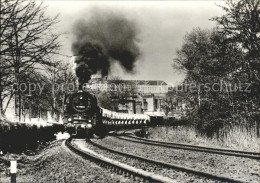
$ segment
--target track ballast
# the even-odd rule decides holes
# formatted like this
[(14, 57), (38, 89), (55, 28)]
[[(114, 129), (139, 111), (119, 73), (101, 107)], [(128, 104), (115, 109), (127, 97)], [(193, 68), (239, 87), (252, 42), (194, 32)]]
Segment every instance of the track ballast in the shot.
[(225, 149), (215, 148), (199, 146), (184, 144), (178, 143), (174, 143), (159, 141), (142, 138), (135, 136), (131, 135), (127, 135), (127, 137), (121, 137), (117, 136), (117, 138), (128, 141), (132, 142), (145, 144), (149, 145), (165, 147), (170, 148), (187, 150), (194, 151), (210, 153), (219, 154), (223, 155), (241, 157), (255, 159), (260, 159), (260, 153), (254, 152), (242, 151)]

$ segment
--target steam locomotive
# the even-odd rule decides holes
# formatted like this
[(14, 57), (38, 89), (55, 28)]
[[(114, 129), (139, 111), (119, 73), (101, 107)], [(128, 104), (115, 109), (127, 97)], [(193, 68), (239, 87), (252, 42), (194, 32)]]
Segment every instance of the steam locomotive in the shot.
[(64, 121), (66, 130), (73, 136), (87, 138), (104, 138), (110, 130), (115, 130), (119, 129), (140, 128), (150, 126), (159, 125), (162, 121), (162, 117), (155, 116), (151, 116), (144, 114), (132, 114), (120, 113), (101, 108), (98, 104), (96, 97), (88, 92), (79, 90), (77, 93), (70, 94), (65, 97), (65, 106)]
[(102, 109), (98, 106), (96, 97), (87, 92), (84, 92), (81, 90), (75, 93), (71, 94), (70, 94), (65, 97), (65, 106), (64, 121), (66, 129), (67, 130), (69, 134), (80, 137), (89, 138), (102, 138), (106, 135), (107, 131), (102, 122)]

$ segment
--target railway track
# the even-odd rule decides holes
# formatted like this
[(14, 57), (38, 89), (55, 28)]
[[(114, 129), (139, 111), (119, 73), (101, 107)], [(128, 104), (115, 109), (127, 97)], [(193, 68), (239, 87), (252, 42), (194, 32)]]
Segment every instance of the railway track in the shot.
[(127, 135), (126, 137), (116, 136), (116, 138), (132, 142), (146, 144), (156, 146), (165, 147), (170, 148), (187, 150), (194, 151), (210, 153), (219, 154), (223, 155), (241, 157), (255, 159), (260, 159), (260, 153), (255, 152), (241, 151), (225, 149), (214, 148), (208, 147), (199, 146), (184, 144), (178, 143), (174, 143), (158, 141), (146, 139), (138, 137), (131, 135)]
[(76, 147), (71, 143), (72, 139), (68, 139), (65, 143), (68, 148), (75, 152), (83, 157), (87, 158), (103, 167), (109, 168), (113, 170), (115, 172), (120, 174), (124, 174), (131, 177), (137, 177), (141, 178), (144, 182), (157, 182), (172, 183), (176, 182), (174, 180), (167, 177), (162, 176), (136, 168), (130, 166), (105, 157), (94, 152), (89, 149), (85, 149), (83, 150), (77, 147)]
[(194, 175), (205, 178), (210, 179), (215, 181), (226, 182), (232, 182), (241, 183), (245, 181), (236, 180), (231, 178), (229, 178), (225, 177), (209, 173), (200, 171), (195, 169), (185, 167), (179, 166), (181, 165), (172, 164), (156, 160), (147, 158), (142, 156), (134, 155), (136, 154), (127, 153), (120, 151), (115, 150), (101, 145), (91, 141), (88, 142), (92, 144), (91, 145), (98, 147), (100, 149), (108, 151), (112, 153), (115, 153), (119, 155), (134, 159), (136, 159), (149, 163), (153, 164), (157, 166), (164, 167), (170, 169), (172, 169)]

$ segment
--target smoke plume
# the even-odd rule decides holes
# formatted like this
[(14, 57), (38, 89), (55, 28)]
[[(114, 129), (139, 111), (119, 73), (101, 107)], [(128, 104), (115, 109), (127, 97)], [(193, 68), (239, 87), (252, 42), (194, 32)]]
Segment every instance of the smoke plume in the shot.
[(135, 24), (127, 19), (121, 15), (111, 13), (97, 12), (88, 20), (80, 20), (75, 24), (73, 32), (76, 38), (76, 39), (73, 43), (72, 48), (73, 54), (77, 56), (75, 61), (77, 65), (76, 68), (76, 74), (79, 79), (80, 84), (88, 82), (91, 76), (101, 70), (102, 76), (106, 76), (110, 69), (112, 62), (119, 62), (122, 67), (128, 72), (132, 73), (135, 66), (135, 63), (140, 53), (137, 44), (137, 30)]

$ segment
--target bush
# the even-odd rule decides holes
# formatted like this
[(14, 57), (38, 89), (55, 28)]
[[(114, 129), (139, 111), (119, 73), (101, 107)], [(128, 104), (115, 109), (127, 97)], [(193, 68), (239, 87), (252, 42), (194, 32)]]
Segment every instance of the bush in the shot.
[[(254, 128), (246, 128), (243, 126), (239, 126), (232, 126), (228, 129), (221, 128), (218, 132), (219, 136), (214, 135), (210, 138), (203, 134), (199, 131), (193, 126), (183, 126), (161, 127), (156, 127), (148, 128), (147, 132), (148, 134), (147, 138), (156, 140), (160, 140), (168, 142), (182, 143), (196, 145), (212, 147), (217, 147), (234, 149), (239, 150), (254, 151), (258, 152), (259, 150), (260, 140), (258, 136), (257, 138), (256, 131), (260, 129)], [(140, 132), (135, 134), (141, 137), (145, 137)]]
[(21, 152), (28, 149), (35, 149), (40, 143), (44, 143), (49, 142), (56, 139), (55, 134), (61, 131), (64, 131), (63, 125), (56, 125), (42, 126), (33, 124), (13, 123), (2, 122), (1, 124), (0, 122), (0, 147), (3, 151), (14, 152)]
[(190, 121), (186, 118), (183, 117), (178, 119), (173, 117), (169, 118), (168, 118), (164, 120), (165, 127), (166, 126), (179, 126), (186, 125), (190, 124)]
[(259, 133), (260, 125), (260, 112), (250, 112), (246, 110), (238, 110), (230, 111), (227, 104), (210, 105), (209, 101), (204, 101), (200, 106), (191, 110), (187, 112), (187, 121), (188, 121), (187, 125), (193, 125), (197, 131), (202, 135), (204, 135), (209, 138), (218, 137), (216, 138), (221, 138), (227, 134), (224, 134), (228, 132), (235, 127), (241, 127), (248, 131), (252, 132), (254, 129), (258, 129), (255, 132), (258, 137), (260, 137), (260, 131)]

